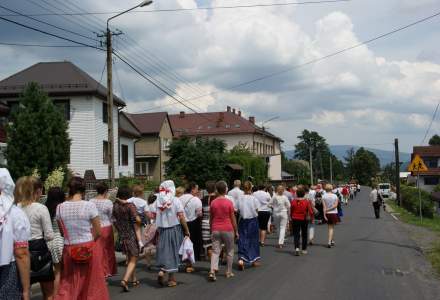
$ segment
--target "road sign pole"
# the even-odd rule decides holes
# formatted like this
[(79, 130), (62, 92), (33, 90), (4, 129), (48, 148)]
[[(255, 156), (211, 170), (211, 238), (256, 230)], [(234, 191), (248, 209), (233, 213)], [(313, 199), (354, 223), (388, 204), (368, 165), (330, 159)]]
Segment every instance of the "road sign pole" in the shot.
[(421, 191), (420, 188), (420, 175), (419, 173), (421, 172), (417, 172), (417, 185), (418, 189), (419, 203), (420, 222), (422, 223), (423, 222), (422, 209)]

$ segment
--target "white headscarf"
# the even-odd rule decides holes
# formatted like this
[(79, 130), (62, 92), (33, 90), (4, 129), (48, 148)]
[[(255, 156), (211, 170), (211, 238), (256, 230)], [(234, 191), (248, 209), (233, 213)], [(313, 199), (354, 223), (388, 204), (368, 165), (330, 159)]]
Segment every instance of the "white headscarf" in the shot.
[(8, 170), (4, 168), (0, 168), (0, 235), (0, 266), (9, 264), (13, 258), (13, 250), (14, 236), (12, 224), (12, 220), (9, 218), (14, 202), (14, 198), (13, 194), (15, 185), (10, 175)]
[(157, 202), (157, 207), (162, 211), (164, 211), (171, 208), (173, 204), (173, 200), (175, 196), (175, 191), (176, 191), (174, 183), (172, 180), (168, 180), (161, 183), (158, 195)]

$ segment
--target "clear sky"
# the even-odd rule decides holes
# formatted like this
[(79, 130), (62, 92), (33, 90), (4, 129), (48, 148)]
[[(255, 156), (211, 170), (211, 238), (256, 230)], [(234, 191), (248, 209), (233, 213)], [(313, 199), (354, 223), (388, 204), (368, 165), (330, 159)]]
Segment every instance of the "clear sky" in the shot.
[[(281, 75), (236, 88), (231, 88), (241, 83), (302, 64), (371, 38), (440, 11), (439, 0), (353, 0), (349, 2), (250, 8), (126, 14), (115, 20), (111, 25), (124, 33), (113, 40), (115, 48), (143, 70), (151, 74), (172, 92), (186, 99), (209, 93), (213, 94), (186, 103), (198, 111), (224, 110), (228, 105), (242, 110), (245, 116), (256, 116), (257, 123), (275, 116), (280, 116), (266, 126), (285, 140), (284, 149), (291, 149), (299, 133), (305, 128), (317, 131), (326, 138), (329, 144), (376, 144), (369, 147), (391, 150), (394, 138), (399, 137), (402, 151), (410, 152), (413, 145), (420, 144), (440, 97), (440, 52), (439, 47), (440, 17), (431, 20), (376, 42), (326, 60), (287, 72)], [(4, 78), (40, 61), (70, 60), (99, 80), (105, 63), (105, 53), (88, 48), (44, 48), (0, 46), (0, 79)], [(116, 58), (114, 83), (116, 92), (126, 100), (129, 112), (138, 112), (162, 105), (156, 111), (176, 112), (189, 109), (177, 104), (128, 68)], [(138, 1), (97, 0), (93, 1), (3, 0), (0, 5), (27, 14), (91, 11), (98, 12), (117, 11), (135, 5)], [(21, 16), (8, 18), (82, 42), (99, 46), (95, 32), (104, 30), (106, 15), (91, 16), (35, 16), (40, 20), (68, 29), (76, 34), (66, 32)], [(21, 43), (53, 45), (65, 45), (69, 43), (0, 21), (0, 43)], [(178, 8), (183, 7), (284, 3), (289, 0), (203, 1), (183, 0), (158, 0), (151, 6), (139, 10)], [(428, 136), (439, 132), (440, 125), (436, 120)], [(12, 13), (0, 7), (0, 15)], [(134, 40), (141, 48), (134, 45)]]

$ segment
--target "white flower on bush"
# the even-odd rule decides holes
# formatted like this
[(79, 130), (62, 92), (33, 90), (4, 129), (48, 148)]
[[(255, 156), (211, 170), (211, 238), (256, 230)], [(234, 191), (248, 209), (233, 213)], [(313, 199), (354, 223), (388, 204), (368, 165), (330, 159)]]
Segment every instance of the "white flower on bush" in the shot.
[(47, 178), (44, 184), (44, 185), (46, 192), (51, 188), (54, 187), (61, 187), (63, 183), (64, 179), (64, 172), (62, 168), (63, 167), (58, 167), (58, 168), (52, 171)]

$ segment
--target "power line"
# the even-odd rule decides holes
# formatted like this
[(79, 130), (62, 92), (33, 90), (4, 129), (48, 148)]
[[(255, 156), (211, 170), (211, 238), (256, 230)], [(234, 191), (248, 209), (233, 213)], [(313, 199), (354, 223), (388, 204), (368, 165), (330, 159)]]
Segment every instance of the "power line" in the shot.
[(428, 134), (429, 134), (429, 130), (430, 131), (434, 121), (435, 121), (436, 116), (440, 105), (440, 102), (439, 102), (436, 107), (433, 114), (431, 121), (429, 125), (421, 142), (421, 145), (423, 145), (426, 139)]
[(129, 61), (116, 51), (112, 53), (123, 62), (131, 69), (151, 84), (153, 85), (167, 95), (172, 98), (180, 104), (187, 108), (193, 112), (208, 120), (209, 122), (213, 122), (213, 121), (202, 114), (198, 112), (184, 103), (161, 86), (153, 80), (148, 76), (146, 76), (143, 72), (139, 70), (129, 62)]
[[(154, 10), (139, 10), (128, 12), (131, 13), (147, 13), (170, 12), (181, 12), (188, 11), (207, 10), (230, 9), (250, 8), (267, 7), (281, 6), (302, 5), (327, 4), (343, 2), (349, 2), (352, 0), (328, 0), (324, 1), (314, 1), (292, 2), (280, 3), (260, 4), (244, 5), (222, 6), (203, 7), (187, 8), (158, 9)], [(96, 15), (104, 15), (117, 14), (123, 11), (110, 11), (108, 12), (91, 12), (57, 13), (52, 13), (34, 14), (31, 16), (49, 16), (56, 15), (73, 16)], [(0, 15), (5, 17), (9, 17), (11, 15)]]
[[(301, 68), (333, 57), (349, 51), (371, 43), (380, 39), (387, 37), (404, 30), (422, 23), (439, 16), (440, 12), (437, 12), (427, 17), (423, 18), (411, 23), (375, 37), (354, 45), (337, 51), (327, 55), (308, 61), (304, 63), (293, 66), (280, 71), (274, 72), (260, 77), (247, 81), (225, 88), (225, 90), (232, 90), (261, 81)], [(210, 96), (221, 93), (223, 91), (215, 91), (209, 93), (197, 96), (198, 97), (191, 98), (185, 101), (194, 100), (208, 96)], [(151, 110), (158, 108), (158, 106), (146, 109)]]
[(0, 45), (9, 46), (29, 47), (33, 47), (50, 48), (80, 48), (85, 47), (87, 46), (77, 45), (51, 45), (33, 44), (16, 43), (0, 42)]
[(22, 23), (11, 20), (0, 16), (0, 20), (2, 20), (31, 30), (39, 32), (43, 34), (58, 38), (67, 41), (80, 45), (91, 48), (103, 51), (105, 51), (105, 49), (92, 45), (77, 41), (55, 34), (36, 28)]

